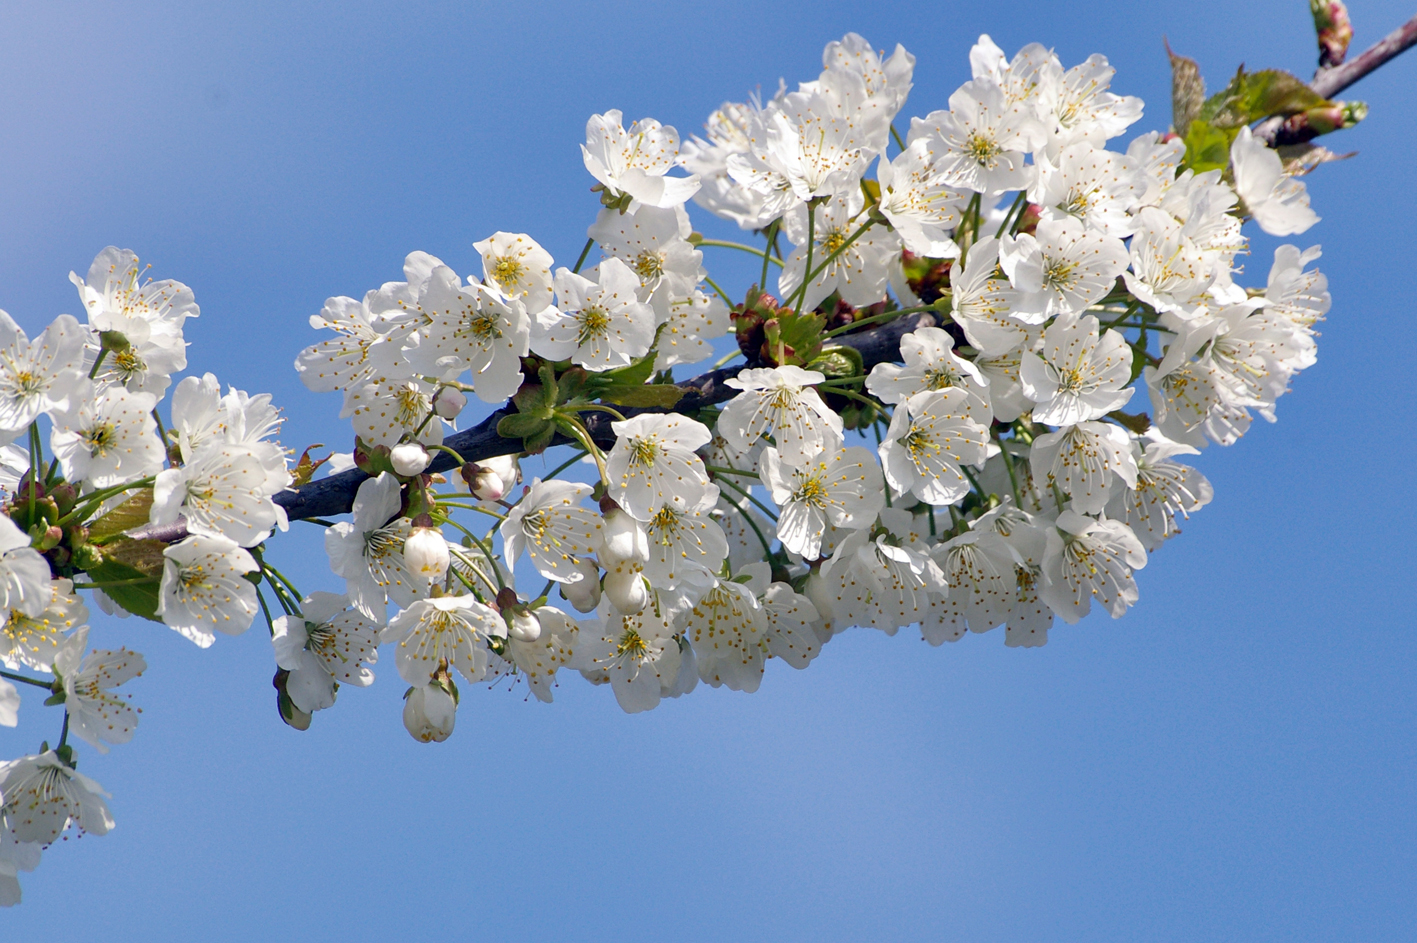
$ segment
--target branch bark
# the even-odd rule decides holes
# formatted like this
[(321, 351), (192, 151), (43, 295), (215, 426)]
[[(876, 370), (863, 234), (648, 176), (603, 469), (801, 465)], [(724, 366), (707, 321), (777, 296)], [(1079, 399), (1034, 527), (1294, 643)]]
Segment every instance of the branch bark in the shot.
[[(292, 520), (329, 517), (349, 512), (360, 484), (370, 476), (356, 467), (278, 494), (274, 498)], [(907, 315), (880, 325), (834, 338), (834, 343), (855, 348), (861, 355), (867, 372), (877, 364), (899, 360), (901, 338), (919, 328), (939, 325), (939, 317), (931, 312)], [(455, 451), (466, 462), (476, 462), (521, 451), (522, 440), (504, 438), (496, 433), (498, 422), (514, 411), (504, 405), (475, 426), (447, 437), (442, 444)], [(725, 402), (739, 391), (726, 385), (744, 366), (714, 370), (677, 384), (687, 391), (672, 412), (688, 412)], [(611, 417), (602, 413), (585, 413), (581, 418), (593, 440), (605, 450), (613, 447), (615, 440)], [(174, 542), (188, 536), (184, 519), (165, 525), (148, 525), (129, 532), (132, 537)], [(456, 461), (445, 452), (436, 452), (428, 471), (441, 472), (457, 467)], [(621, 410), (626, 416), (672, 410), (646, 408)], [(576, 445), (573, 439), (558, 435), (551, 445)]]
[[(1352, 85), (1385, 63), (1417, 44), (1417, 16), (1414, 16), (1364, 52), (1338, 66), (1321, 68), (1309, 85), (1318, 94), (1328, 99)], [(1257, 127), (1255, 133), (1272, 145), (1280, 145), (1293, 142), (1282, 139), (1281, 131), (1285, 119), (1276, 117), (1268, 119)]]

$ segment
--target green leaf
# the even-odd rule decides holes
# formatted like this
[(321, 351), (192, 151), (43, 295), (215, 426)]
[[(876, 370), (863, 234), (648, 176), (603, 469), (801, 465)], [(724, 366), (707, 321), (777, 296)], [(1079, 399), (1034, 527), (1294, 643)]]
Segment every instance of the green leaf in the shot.
[(500, 419), (497, 428), (498, 435), (504, 438), (519, 438), (523, 439), (540, 434), (544, 429), (549, 427), (554, 429), (554, 425), (550, 420), (526, 413), (520, 412)]
[(1241, 68), (1225, 89), (1206, 100), (1200, 111), (1198, 118), (1219, 128), (1236, 130), (1264, 118), (1276, 115), (1288, 115), (1330, 104), (1294, 75), (1280, 70), (1264, 70), (1254, 73), (1247, 73)]
[(548, 423), (539, 433), (523, 438), (523, 449), (528, 454), (538, 454), (542, 452), (548, 447), (555, 436), (557, 430), (554, 423)]
[(1205, 99), (1205, 85), (1197, 63), (1192, 59), (1177, 55), (1172, 51), (1167, 43), (1166, 48), (1172, 69), (1172, 85), (1173, 127), (1178, 131), (1189, 128), (1191, 124), (1199, 115)]
[(609, 381), (616, 386), (633, 385), (637, 386), (646, 383), (652, 375), (654, 363), (656, 356), (652, 354), (644, 357), (628, 366), (600, 373), (598, 377)]
[(674, 384), (656, 384), (622, 385), (617, 384), (601, 391), (602, 400), (619, 405), (634, 407), (651, 407), (670, 408), (676, 405), (686, 391)]
[(1198, 172), (1225, 168), (1229, 162), (1229, 148), (1239, 129), (1223, 130), (1200, 120), (1194, 120), (1184, 137), (1186, 148), (1185, 165)]
[(121, 504), (89, 525), (89, 540), (94, 543), (103, 543), (131, 529), (147, 524), (150, 518), (150, 511), (153, 501), (153, 488), (146, 488), (137, 492)]
[(155, 540), (135, 540), (128, 538), (119, 538), (104, 547), (102, 563), (86, 572), (95, 583), (112, 583), (149, 578), (149, 582), (104, 586), (103, 592), (126, 611), (152, 621), (161, 622), (156, 613), (160, 595), (160, 580), (163, 570), (165, 543)]

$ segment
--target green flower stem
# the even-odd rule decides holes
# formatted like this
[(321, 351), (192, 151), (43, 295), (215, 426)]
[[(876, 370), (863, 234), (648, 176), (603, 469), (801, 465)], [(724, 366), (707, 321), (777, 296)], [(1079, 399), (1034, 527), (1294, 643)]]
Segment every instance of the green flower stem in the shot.
[(609, 488), (609, 482), (603, 455), (575, 414), (568, 414), (557, 411), (557, 417), (563, 426), (580, 442), (582, 446), (595, 460), (601, 481)]
[(722, 367), (736, 358), (743, 355), (741, 349), (736, 348), (722, 357), (713, 364), (713, 368), (717, 369)]
[(893, 124), (892, 123), (890, 130), (892, 138), (900, 150), (903, 151), (907, 149), (907, 145)]
[(37, 419), (31, 425), (29, 430), (30, 446), (30, 482), (28, 503), (30, 520), (33, 521), (34, 517), (36, 496), (39, 485), (39, 473), (42, 461), (42, 446)]
[[(765, 291), (767, 279), (769, 262), (774, 260), (770, 253), (774, 248), (779, 227), (781, 222), (781, 217), (771, 223), (765, 235), (767, 249), (762, 252), (763, 262), (759, 289)], [(775, 259), (780, 268), (784, 265), (780, 259)]]
[(102, 347), (99, 352), (93, 365), (88, 375), (88, 379), (95, 379), (100, 368), (106, 358), (108, 351), (106, 347)]
[(63, 719), (60, 736), (56, 751), (63, 750), (67, 743), (67, 739), (69, 732), (69, 713), (66, 707)]
[[(806, 203), (808, 211), (806, 252), (805, 257), (804, 276), (811, 271), (815, 236), (815, 212), (816, 204), (810, 200)], [(795, 310), (800, 312), (801, 306), (805, 301), (806, 292), (811, 279), (805, 276), (798, 291), (794, 293), (795, 303), (791, 306)]]
[(587, 411), (597, 411), (606, 413), (612, 416), (618, 421), (626, 421), (626, 417), (616, 409), (606, 405), (594, 403), (567, 407), (573, 409), (576, 413)]
[(1001, 237), (1010, 225), (1010, 222), (1015, 213), (1021, 213), (1021, 208), (1025, 205), (1026, 195), (1026, 191), (1019, 191), (1019, 192), (1014, 202), (1005, 216), (995, 234), (996, 239)]
[(450, 507), (479, 512), (494, 517), (500, 521), (506, 519), (506, 515), (501, 514), (488, 508), (477, 505), (455, 501), (444, 500), (438, 495), (432, 495), (441, 507)]
[[(769, 542), (749, 512), (733, 502), (728, 503), (734, 508), (746, 522), (755, 534), (763, 547), (765, 553), (770, 559), (774, 556)], [(732, 482), (724, 482), (730, 484)]]
[(843, 387), (841, 388), (833, 388), (830, 392), (856, 400), (871, 406), (877, 410), (884, 410), (884, 406), (875, 400), (849, 389)]
[(1022, 509), (1021, 495), (1019, 489), (1018, 480), (1013, 459), (1008, 450), (1006, 445), (1002, 440), (998, 440), (1000, 446), (1002, 457), (1010, 478), (1011, 486), (1016, 507)]
[(30, 678), (17, 674), (0, 670), (0, 676), (15, 681), (25, 683), (48, 690), (52, 690), (52, 683)]
[(759, 475), (755, 473), (723, 466), (705, 465), (706, 470), (717, 475), (730, 475), (758, 479)]
[(85, 497), (82, 502), (67, 515), (60, 519), (57, 526), (63, 527), (77, 519), (82, 520), (91, 511), (113, 496), (129, 490), (138, 490), (151, 486), (155, 480), (152, 476), (136, 481), (97, 491)]
[(273, 574), (286, 586), (293, 595), (294, 599), (304, 598), (293, 582), (277, 569), (268, 563), (263, 561), (263, 566), (268, 573)]
[(429, 450), (445, 452), (451, 456), (460, 468), (466, 463), (459, 453), (449, 447), (441, 445), (428, 445), (424, 447)]
[(705, 276), (704, 280), (721, 298), (730, 308), (734, 307), (734, 303), (730, 296), (715, 282), (709, 277)]
[(776, 264), (780, 267), (784, 266), (782, 260), (771, 255), (766, 251), (757, 249), (751, 246), (734, 242), (709, 239), (703, 239), (693, 244), (697, 246), (707, 246), (734, 249), (752, 254), (761, 257), (764, 261), (764, 272), (769, 262)]
[(729, 478), (719, 479), (727, 486), (741, 494), (761, 510), (766, 515), (775, 522), (778, 520), (778, 515), (757, 498), (751, 494), (749, 490), (742, 487)]
[(921, 305), (886, 312), (858, 320), (851, 323), (824, 333), (822, 338), (827, 339), (859, 328), (868, 325), (890, 320), (902, 315), (927, 312), (941, 314), (941, 309), (933, 305)]
[[(809, 256), (806, 270), (811, 271), (804, 282), (804, 286), (816, 280), (833, 261), (837, 258), (861, 236), (875, 224), (875, 220), (869, 218), (862, 225), (814, 269), (811, 269), (811, 261)], [(805, 301), (805, 290), (803, 294)]]
[(590, 250), (594, 244), (594, 238), (588, 238), (584, 247), (572, 270), (573, 273), (578, 273), (585, 261), (588, 255)]
[(274, 633), (273, 618), (268, 605), (261, 591), (259, 586), (257, 586), (258, 601), (268, 624), (269, 633), (273, 637)]

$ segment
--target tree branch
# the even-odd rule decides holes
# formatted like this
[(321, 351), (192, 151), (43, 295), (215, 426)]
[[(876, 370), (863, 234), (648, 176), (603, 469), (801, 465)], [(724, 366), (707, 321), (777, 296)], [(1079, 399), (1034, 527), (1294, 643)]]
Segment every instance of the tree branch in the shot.
[[(1352, 85), (1385, 63), (1417, 44), (1417, 17), (1416, 15), (1361, 54), (1337, 66), (1320, 68), (1309, 86), (1327, 100)], [(1285, 119), (1273, 116), (1256, 127), (1255, 134), (1274, 146), (1293, 142), (1282, 139), (1281, 130)]]
[[(334, 516), (349, 512), (360, 484), (370, 476), (355, 468), (277, 494), (274, 498), (292, 520)], [(873, 327), (833, 338), (833, 344), (854, 347), (861, 355), (866, 372), (879, 363), (899, 360), (901, 338), (919, 328), (940, 324), (938, 316), (929, 312), (909, 315)], [(475, 426), (445, 438), (443, 445), (456, 452), (466, 462), (477, 462), (522, 451), (522, 440), (503, 438), (496, 432), (499, 420), (515, 412), (504, 405)], [(739, 391), (725, 384), (746, 367), (742, 366), (714, 370), (677, 384), (687, 392), (673, 410), (647, 408), (622, 410), (626, 416), (669, 411), (687, 413), (730, 400)], [(129, 532), (131, 537), (161, 540), (170, 543), (188, 536), (184, 519), (165, 525), (147, 525)], [(583, 422), (595, 443), (606, 449), (613, 447), (616, 438), (611, 427), (612, 417), (594, 412), (583, 416)], [(458, 465), (451, 455), (436, 451), (428, 472), (448, 471)], [(572, 439), (558, 434), (551, 446), (578, 444)]]

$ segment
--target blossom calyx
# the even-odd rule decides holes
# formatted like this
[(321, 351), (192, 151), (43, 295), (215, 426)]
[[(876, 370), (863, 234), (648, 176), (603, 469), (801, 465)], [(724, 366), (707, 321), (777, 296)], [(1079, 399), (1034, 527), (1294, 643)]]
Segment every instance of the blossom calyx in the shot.
[(282, 668), (277, 670), (273, 678), (273, 686), (278, 692), (277, 701), (278, 711), (283, 722), (295, 729), (302, 731), (308, 730), (312, 721), (312, 715), (296, 706), (287, 693), (287, 683), (291, 671)]

